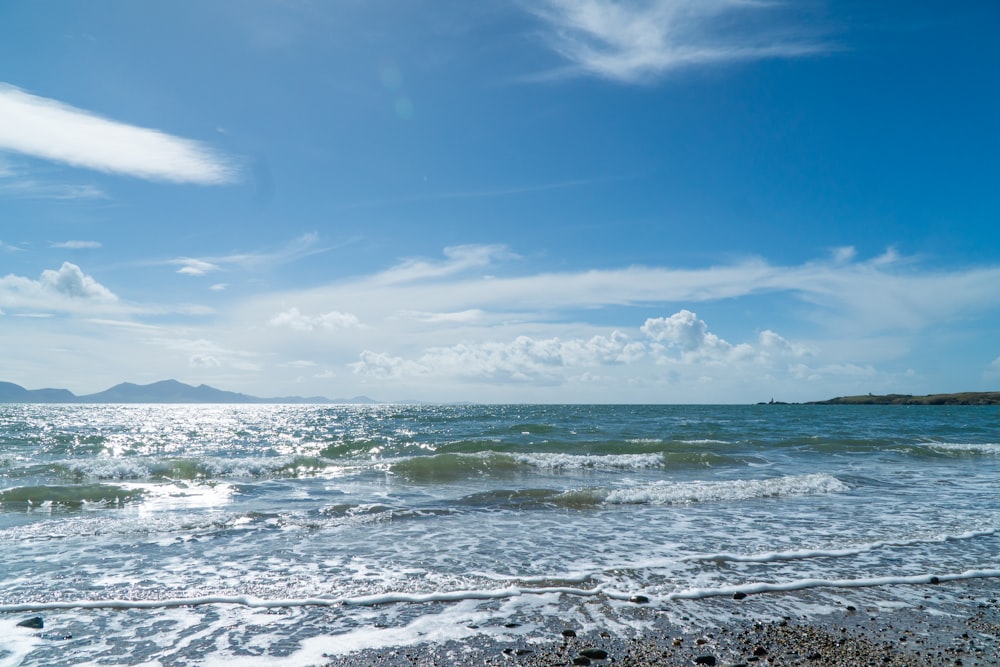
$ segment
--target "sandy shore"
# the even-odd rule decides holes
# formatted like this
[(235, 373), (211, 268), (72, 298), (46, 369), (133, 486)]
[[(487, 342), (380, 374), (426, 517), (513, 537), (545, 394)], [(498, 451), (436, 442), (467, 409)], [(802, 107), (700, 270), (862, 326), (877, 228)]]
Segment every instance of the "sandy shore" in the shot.
[(935, 667), (946, 665), (969, 667), (1000, 666), (1000, 580), (989, 579), (940, 585), (950, 590), (939, 598), (929, 586), (925, 604), (900, 609), (858, 608), (848, 605), (834, 613), (812, 618), (785, 618), (758, 623), (751, 618), (722, 627), (706, 628), (699, 632), (682, 631), (668, 623), (655, 622), (656, 608), (645, 610), (656, 629), (638, 638), (620, 638), (607, 632), (579, 633), (571, 627), (549, 630), (549, 636), (503, 642), (488, 638), (369, 651), (329, 659), (329, 667), (387, 666), (420, 667), (460, 665), (547, 667), (582, 665), (632, 667), (683, 665), (775, 666), (794, 665), (825, 667), (883, 666)]

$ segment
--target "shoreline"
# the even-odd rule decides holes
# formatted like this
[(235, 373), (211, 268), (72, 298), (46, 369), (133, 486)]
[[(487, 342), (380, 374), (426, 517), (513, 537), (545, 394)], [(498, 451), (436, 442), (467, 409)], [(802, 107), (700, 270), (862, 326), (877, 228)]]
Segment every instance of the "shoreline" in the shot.
[[(653, 627), (638, 637), (622, 637), (605, 630), (578, 633), (573, 627), (546, 628), (542, 636), (504, 639), (482, 635), (462, 640), (363, 651), (341, 656), (326, 656), (325, 667), (422, 667), (522, 665), (526, 667), (560, 667), (566, 665), (633, 667), (688, 665), (763, 667), (794, 665), (814, 667), (852, 667), (872, 664), (884, 667), (939, 667), (947, 664), (964, 667), (999, 667), (1000, 659), (1000, 579), (985, 579), (928, 586), (924, 605), (896, 608), (845, 605), (841, 610), (823, 615), (754, 620), (752, 608), (743, 618), (695, 631), (669, 622), (655, 607), (638, 610)], [(778, 596), (797, 595), (771, 593), (752, 596), (759, 606)], [(935, 588), (945, 589), (945, 595), (935, 595)]]

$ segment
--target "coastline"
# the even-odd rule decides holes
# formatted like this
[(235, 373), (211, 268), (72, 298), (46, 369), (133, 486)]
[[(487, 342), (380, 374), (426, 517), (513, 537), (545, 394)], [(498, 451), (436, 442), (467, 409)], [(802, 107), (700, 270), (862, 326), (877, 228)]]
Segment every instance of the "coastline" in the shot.
[[(736, 667), (802, 665), (813, 667), (850, 667), (868, 665), (891, 667), (938, 667), (944, 665), (967, 667), (1000, 667), (1000, 583), (995, 579), (959, 581), (925, 586), (924, 605), (897, 607), (849, 605), (830, 614), (757, 620), (752, 609), (741, 619), (726, 621), (717, 627), (684, 628), (659, 619), (655, 606), (637, 610), (653, 627), (637, 637), (624, 637), (605, 629), (578, 633), (571, 627), (547, 629), (544, 637), (513, 637), (507, 640), (482, 635), (463, 640), (364, 651), (342, 656), (327, 656), (326, 667), (496, 666), (555, 667), (581, 665), (631, 667), (699, 665)], [(766, 605), (778, 595), (802, 597), (799, 593), (751, 595), (757, 605)], [(725, 604), (738, 605), (743, 601), (726, 599)]]

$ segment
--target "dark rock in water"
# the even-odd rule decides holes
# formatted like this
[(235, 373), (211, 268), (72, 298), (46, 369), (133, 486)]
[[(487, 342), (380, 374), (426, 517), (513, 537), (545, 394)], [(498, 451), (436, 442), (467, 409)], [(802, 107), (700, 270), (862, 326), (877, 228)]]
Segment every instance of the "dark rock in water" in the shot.
[(756, 656), (760, 657), (766, 655), (767, 655), (767, 650), (762, 646), (758, 646), (754, 648), (753, 654)]
[(634, 595), (629, 598), (630, 602), (638, 604), (645, 604), (649, 603), (649, 597), (642, 595)]
[(579, 651), (578, 655), (585, 657), (589, 659), (604, 660), (608, 658), (608, 653), (604, 650), (596, 648), (584, 648)]
[(940, 579), (936, 576), (932, 576), (929, 581), (930, 584), (932, 584), (936, 585), (940, 583)]
[(735, 600), (741, 600), (746, 598), (747, 594), (743, 592), (737, 592), (733, 594), (732, 598)]
[(506, 628), (515, 628), (520, 627), (521, 624), (516, 622), (508, 622), (510, 623), (505, 623), (504, 626)]
[(24, 627), (34, 629), (41, 629), (44, 627), (44, 623), (42, 617), (36, 616), (24, 620), (16, 624), (19, 627)]
[(573, 658), (572, 663), (574, 665), (580, 665), (585, 666), (591, 664), (591, 660), (584, 656), (578, 656)]
[(574, 630), (570, 629), (566, 629), (562, 631), (562, 636), (566, 638), (573, 638), (577, 636), (576, 632)]
[(713, 655), (703, 655), (695, 658), (694, 663), (700, 665), (705, 665), (709, 667), (714, 667), (717, 663), (717, 658)]

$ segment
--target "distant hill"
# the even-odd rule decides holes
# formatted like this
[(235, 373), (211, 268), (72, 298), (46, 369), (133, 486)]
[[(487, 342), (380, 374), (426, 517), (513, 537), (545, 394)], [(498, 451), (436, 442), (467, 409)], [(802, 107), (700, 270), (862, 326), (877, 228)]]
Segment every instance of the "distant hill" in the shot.
[(822, 401), (816, 401), (807, 403), (814, 405), (996, 405), (1000, 404), (1000, 392), (961, 392), (963, 393), (935, 394), (917, 396), (900, 394), (847, 396), (834, 398)]
[(331, 399), (324, 397), (288, 397), (262, 398), (240, 393), (221, 390), (205, 385), (193, 386), (173, 380), (165, 380), (145, 385), (124, 382), (101, 392), (79, 396), (65, 389), (47, 389), (29, 390), (14, 383), (0, 382), (0, 403), (209, 403), (261, 404), (268, 403), (329, 404), (375, 404), (379, 402), (366, 396), (358, 396), (347, 399)]
[(7, 382), (0, 382), (0, 403), (8, 403), (17, 402), (30, 403), (71, 402), (76, 400), (75, 394), (65, 389), (48, 389), (28, 390), (16, 384)]

